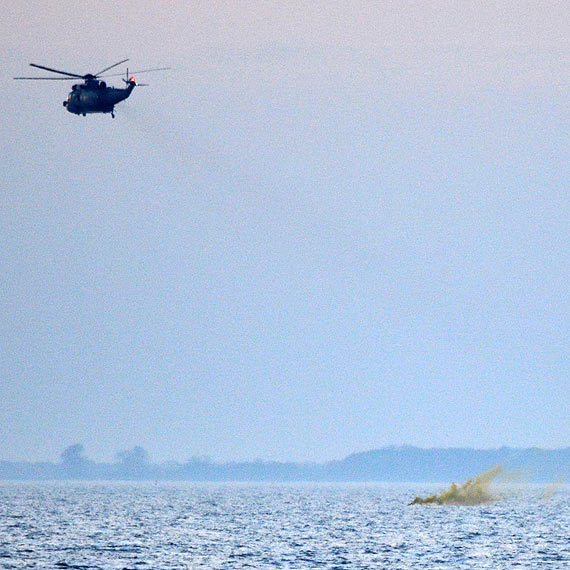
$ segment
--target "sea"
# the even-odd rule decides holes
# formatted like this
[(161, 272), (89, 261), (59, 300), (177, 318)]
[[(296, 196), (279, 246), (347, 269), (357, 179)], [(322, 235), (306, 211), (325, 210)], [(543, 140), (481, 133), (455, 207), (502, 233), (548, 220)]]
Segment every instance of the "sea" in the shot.
[(434, 484), (292, 484), (196, 483), (0, 482), (0, 569), (111, 569), (115, 570), (176, 569), (374, 569), (455, 569), (570, 568), (570, 487), (563, 485), (551, 489), (530, 485), (500, 489), (501, 496), (494, 501), (476, 506), (443, 506), (409, 505), (415, 496), (431, 494), (446, 486)]

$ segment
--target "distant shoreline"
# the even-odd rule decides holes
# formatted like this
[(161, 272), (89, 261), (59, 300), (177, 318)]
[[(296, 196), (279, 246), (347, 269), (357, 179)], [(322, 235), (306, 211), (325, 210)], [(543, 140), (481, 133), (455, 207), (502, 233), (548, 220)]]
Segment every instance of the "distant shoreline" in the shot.
[(419, 482), (463, 481), (496, 465), (502, 465), (507, 471), (516, 473), (522, 480), (530, 482), (550, 482), (570, 479), (570, 448), (552, 449), (503, 447), (498, 449), (443, 448), (424, 449), (412, 446), (392, 446), (350, 455), (343, 459), (321, 463), (283, 462), (268, 461), (215, 462), (202, 458), (193, 458), (185, 462), (152, 463), (143, 449), (139, 447), (119, 453), (115, 463), (96, 463), (83, 455), (83, 446), (76, 444), (65, 449), (58, 462), (22, 462), (0, 461), (0, 480), (27, 481), (54, 481), (73, 480), (96, 481), (168, 481), (227, 482)]

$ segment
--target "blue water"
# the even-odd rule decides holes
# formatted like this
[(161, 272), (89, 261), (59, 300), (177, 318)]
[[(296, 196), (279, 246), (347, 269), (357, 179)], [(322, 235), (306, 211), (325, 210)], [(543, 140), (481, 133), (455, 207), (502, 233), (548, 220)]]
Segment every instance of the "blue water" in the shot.
[(197, 568), (220, 569), (249, 568), (320, 569), (415, 568), (437, 569), (510, 568), (566, 568), (570, 566), (570, 488), (562, 486), (548, 499), (541, 488), (531, 486), (500, 490), (504, 500), (476, 507), (450, 506), (446, 507), (406, 506), (416, 496), (440, 491), (443, 485), (364, 485), (286, 484), (280, 485), (159, 483), (0, 483), (0, 568), (99, 569), (160, 569)]

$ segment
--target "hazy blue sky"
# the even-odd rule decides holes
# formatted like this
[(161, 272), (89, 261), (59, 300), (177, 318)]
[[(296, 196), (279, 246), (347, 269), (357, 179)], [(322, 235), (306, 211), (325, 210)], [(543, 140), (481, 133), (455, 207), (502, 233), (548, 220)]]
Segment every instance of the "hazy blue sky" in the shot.
[[(55, 459), (65, 446), (80, 441), (92, 459), (110, 459), (119, 450), (142, 444), (153, 460), (186, 459), (199, 453), (218, 459), (324, 460), (393, 443), (428, 446), (570, 446), (568, 387), (570, 364), (570, 168), (570, 13), (567, 2), (310, 2), (113, 2), (9, 2), (0, 9), (1, 119), (0, 459)], [(31, 62), (80, 73), (95, 72), (128, 56), (131, 69), (171, 65), (172, 71), (138, 77), (151, 84), (117, 107), (117, 115), (72, 116), (61, 106), (73, 82), (16, 82), (12, 76), (35, 74)]]

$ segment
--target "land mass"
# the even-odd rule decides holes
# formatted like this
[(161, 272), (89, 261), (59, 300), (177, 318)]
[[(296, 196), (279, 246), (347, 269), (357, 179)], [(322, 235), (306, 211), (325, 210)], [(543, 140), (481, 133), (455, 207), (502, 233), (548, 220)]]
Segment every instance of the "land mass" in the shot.
[(390, 482), (427, 482), (460, 481), (501, 464), (507, 471), (519, 473), (525, 480), (535, 482), (551, 482), (557, 480), (570, 480), (570, 448), (559, 449), (521, 448), (502, 447), (497, 449), (435, 448), (428, 449), (409, 446), (392, 446), (350, 455), (343, 459), (321, 463), (304, 463), (263, 461), (237, 462), (214, 462), (206, 458), (192, 458), (185, 462), (152, 463), (143, 448), (138, 447), (118, 453), (115, 463), (96, 463), (83, 455), (83, 446), (75, 444), (63, 451), (58, 462), (18, 462), (0, 461), (0, 480), (142, 480), (195, 481), (267, 481)]

